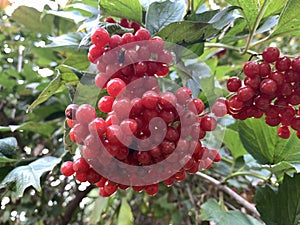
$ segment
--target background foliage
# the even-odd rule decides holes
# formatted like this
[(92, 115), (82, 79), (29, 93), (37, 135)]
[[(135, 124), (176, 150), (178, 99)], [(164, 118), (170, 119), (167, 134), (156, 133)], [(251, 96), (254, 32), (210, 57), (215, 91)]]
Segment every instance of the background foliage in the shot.
[(297, 225), (300, 219), (300, 193), (299, 189), (300, 181), (300, 142), (294, 134), (287, 140), (278, 138), (276, 132), (261, 120), (250, 119), (238, 122), (229, 117), (219, 121), (219, 126), (225, 133), (214, 132), (214, 140), (223, 143), (220, 151), (224, 160), (216, 164), (208, 171), (203, 171), (170, 188), (160, 187), (160, 192), (154, 197), (128, 191), (120, 192), (109, 198), (98, 197), (97, 189), (88, 184), (80, 185), (72, 179), (61, 176), (59, 169), (61, 162), (72, 159), (75, 148), (68, 140), (64, 125), (64, 109), (69, 104), (77, 86), (84, 85), (80, 79), (84, 74), (90, 75), (91, 79), (85, 82), (91, 82), (96, 71), (87, 61), (88, 36), (92, 29), (107, 16), (130, 19), (143, 24), (154, 35), (161, 36), (164, 40), (185, 46), (199, 56), (193, 63), (182, 65), (194, 75), (189, 77), (173, 69), (171, 79), (177, 77), (176, 82), (191, 87), (193, 94), (210, 103), (218, 94), (227, 95), (225, 84), (229, 77), (239, 74), (244, 63), (254, 54), (260, 53), (267, 46), (277, 46), (286, 55), (295, 56), (299, 53), (300, 18), (299, 20), (300, 4), (299, 0), (221, 0), (209, 1), (197, 0), (159, 1), (137, 0), (131, 1), (113, 0), (101, 0), (99, 4), (91, 0), (49, 1), (20, 1), (11, 6), (7, 0), (0, 0), (0, 42), (0, 142), (0, 189), (1, 201), (0, 224), (37, 224), (41, 225), (64, 224), (116, 224), (120, 225), (141, 224), (209, 224), (209, 220), (222, 225), (248, 224)]

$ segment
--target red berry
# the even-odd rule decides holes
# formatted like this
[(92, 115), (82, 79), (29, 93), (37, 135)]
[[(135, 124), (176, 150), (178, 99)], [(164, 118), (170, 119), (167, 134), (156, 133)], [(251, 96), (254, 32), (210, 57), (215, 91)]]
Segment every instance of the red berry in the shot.
[(70, 104), (70, 106), (69, 104), (65, 110), (65, 115), (68, 119), (75, 120), (76, 120), (76, 112), (78, 108), (78, 105), (76, 104)]
[(279, 58), (280, 52), (278, 48), (274, 47), (269, 47), (265, 49), (264, 50), (262, 54), (262, 56), (263, 60), (269, 63), (273, 63), (274, 62)]
[(76, 112), (76, 119), (79, 123), (86, 124), (90, 123), (92, 120), (96, 118), (96, 111), (94, 107), (88, 104), (84, 104), (80, 106), (79, 106)]
[(108, 23), (116, 23), (116, 22), (113, 18), (109, 17), (107, 17), (107, 19), (106, 17), (104, 21)]
[(91, 134), (95, 135), (99, 135), (99, 136), (103, 135), (106, 131), (106, 121), (105, 123), (104, 119), (100, 118), (95, 118), (89, 125), (89, 130)]
[(278, 127), (277, 134), (278, 132), (278, 136), (284, 139), (288, 139), (289, 138), (291, 134), (290, 130), (288, 126), (283, 125), (283, 126)]
[(104, 96), (99, 100), (98, 105), (99, 110), (105, 113), (111, 112), (112, 110), (112, 106), (114, 102), (114, 98), (110, 96)]
[(255, 94), (254, 90), (250, 87), (246, 87), (248, 86), (239, 88), (237, 95), (238, 100), (244, 102), (248, 101), (253, 98)]
[(264, 80), (263, 80), (260, 85), (260, 91), (265, 94), (270, 96), (276, 93), (277, 89), (277, 83), (273, 80), (268, 78)]
[(121, 36), (120, 36), (116, 34), (115, 34), (113, 35), (112, 35), (109, 41), (109, 45), (112, 50), (114, 48), (121, 45), (122, 44), (122, 40)]
[(240, 79), (241, 78), (236, 77), (232, 77), (228, 79), (227, 83), (227, 87), (228, 91), (233, 92), (239, 91), (237, 90), (241, 87), (242, 83)]
[(224, 117), (227, 113), (228, 112), (226, 104), (222, 102), (217, 101), (212, 107), (211, 112), (214, 113), (215, 116), (218, 117)]
[(108, 32), (103, 28), (98, 28), (98, 30), (97, 28), (93, 34), (92, 33), (91, 39), (92, 43), (96, 45), (97, 46), (103, 47), (108, 44), (109, 40), (110, 40), (110, 36)]
[(77, 181), (82, 182), (86, 182), (87, 180), (87, 174), (88, 176), (87, 172), (76, 172), (75, 177)]
[(146, 91), (148, 92), (144, 93), (141, 100), (142, 104), (145, 108), (151, 109), (155, 109), (157, 106), (160, 99), (159, 95), (156, 92), (152, 91)]
[(260, 67), (258, 63), (254, 61), (250, 61), (246, 63), (245, 62), (243, 69), (244, 74), (249, 77), (254, 77), (258, 75), (259, 75), (260, 69)]
[(185, 104), (190, 100), (192, 96), (192, 92), (189, 88), (185, 87), (182, 87), (176, 90), (176, 94), (177, 100), (179, 104)]
[(213, 117), (209, 116), (205, 116), (201, 118), (200, 125), (201, 129), (205, 131), (211, 131), (215, 129), (217, 125), (217, 123), (215, 119)]
[(292, 60), (292, 61), (291, 65), (293, 70), (297, 72), (300, 72), (300, 56), (296, 57)]
[(267, 77), (271, 72), (271, 68), (269, 64), (270, 63), (264, 62), (263, 62), (259, 64), (259, 75), (262, 77)]
[(204, 111), (204, 104), (201, 99), (195, 98), (193, 99), (187, 104), (188, 110), (189, 110), (199, 115), (200, 114)]
[(121, 92), (123, 92), (126, 86), (125, 82), (119, 78), (115, 78), (111, 80), (107, 83), (107, 91), (109, 95), (113, 97), (117, 97)]
[(113, 194), (117, 191), (118, 187), (117, 184), (116, 184), (113, 182), (109, 180), (108, 179), (105, 183), (103, 188), (104, 190), (107, 194), (109, 196)]
[(88, 172), (87, 173), (87, 180), (90, 184), (94, 184), (98, 182), (101, 178), (101, 175), (97, 173), (94, 169), (90, 168)]
[(153, 196), (157, 194), (159, 189), (158, 183), (150, 185), (149, 185), (144, 188), (147, 194)]
[(299, 131), (300, 131), (300, 116), (297, 116), (293, 118), (291, 122), (291, 126), (294, 130)]
[(89, 171), (90, 167), (89, 165), (84, 158), (81, 157), (81, 158), (76, 159), (73, 164), (73, 170), (77, 173), (85, 173)]
[(143, 28), (139, 29), (135, 34), (135, 41), (138, 41), (149, 40), (151, 36), (149, 31)]
[(68, 161), (64, 162), (61, 166), (61, 170), (60, 168), (61, 173), (65, 176), (69, 176), (73, 175), (75, 171), (73, 169), (73, 162), (71, 161)]
[(284, 56), (278, 59), (277, 60), (275, 64), (276, 69), (279, 71), (286, 71), (290, 68), (291, 64), (291, 60), (288, 57)]
[(138, 127), (138, 125), (136, 121), (132, 119), (127, 119), (123, 120), (120, 124), (120, 128), (122, 132), (126, 135), (131, 135), (131, 134), (136, 132)]

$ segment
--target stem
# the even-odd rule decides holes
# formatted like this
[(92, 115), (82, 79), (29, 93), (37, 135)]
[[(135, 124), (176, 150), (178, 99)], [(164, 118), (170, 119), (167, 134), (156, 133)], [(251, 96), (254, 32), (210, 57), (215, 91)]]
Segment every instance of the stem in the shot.
[(197, 172), (196, 175), (208, 181), (226, 193), (234, 199), (245, 208), (249, 211), (257, 218), (261, 217), (260, 216), (259, 213), (254, 205), (250, 203), (238, 194), (228, 187), (223, 185), (222, 184), (221, 182), (203, 173), (199, 172)]
[[(231, 50), (237, 51), (241, 53), (243, 52), (243, 50), (242, 48), (229, 45), (227, 45), (220, 43), (205, 43), (205, 47), (214, 48), (223, 48)], [(252, 55), (258, 54), (257, 53), (257, 52), (250, 50), (248, 50), (245, 52), (245, 49), (244, 51), (245, 53)]]
[(265, 0), (259, 12), (259, 13), (256, 18), (256, 21), (255, 21), (253, 29), (250, 30), (250, 32), (249, 37), (247, 41), (246, 46), (242, 54), (248, 53), (247, 52), (250, 46), (252, 40), (259, 25), (261, 21), (261, 19), (262, 19), (266, 9), (267, 9), (268, 3), (267, 5), (268, 0)]
[(259, 174), (247, 172), (236, 172), (234, 173), (233, 173), (226, 177), (222, 182), (223, 183), (225, 183), (230, 179), (237, 176), (249, 176), (254, 177), (260, 179), (264, 180), (262, 181), (266, 181), (269, 179)]

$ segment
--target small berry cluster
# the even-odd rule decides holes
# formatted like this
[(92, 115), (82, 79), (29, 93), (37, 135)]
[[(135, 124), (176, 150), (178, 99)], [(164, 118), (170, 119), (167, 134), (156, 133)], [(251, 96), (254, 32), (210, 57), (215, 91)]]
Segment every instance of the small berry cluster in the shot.
[[(164, 48), (164, 41), (158, 37), (150, 37), (150, 33), (136, 24), (123, 19), (118, 23), (124, 27), (134, 28), (134, 34), (126, 33), (121, 36), (117, 34), (110, 36), (105, 29), (99, 28), (92, 34), (91, 38), (93, 45), (90, 47), (88, 57), (91, 62), (96, 64), (100, 73), (95, 78), (95, 85), (101, 90), (105, 89), (107, 94), (100, 98), (97, 105), (97, 109), (87, 103), (82, 105), (70, 104), (65, 111), (68, 125), (71, 129), (69, 134), (72, 141), (81, 145), (82, 158), (69, 162), (64, 163), (61, 170), (64, 175), (70, 176), (76, 173), (75, 177), (79, 182), (88, 181), (97, 185), (100, 189), (99, 194), (106, 197), (111, 195), (119, 189), (126, 189), (131, 186), (137, 193), (143, 190), (150, 195), (155, 195), (158, 191), (159, 181), (169, 187), (175, 182), (184, 180), (187, 173), (195, 173), (200, 169), (208, 169), (215, 162), (220, 161), (221, 157), (217, 150), (208, 148), (202, 145), (201, 140), (205, 137), (206, 133), (215, 129), (217, 125), (216, 120), (211, 116), (204, 113), (204, 104), (200, 99), (192, 98), (192, 91), (186, 87), (181, 87), (174, 92), (160, 92), (157, 77), (163, 77), (169, 74), (169, 65), (172, 61), (172, 54)], [(98, 171), (97, 179), (89, 180), (89, 174)], [(107, 17), (106, 22), (117, 23), (112, 19)], [(97, 117), (98, 109), (104, 117)], [(80, 161), (79, 171), (76, 166), (79, 159)], [(150, 184), (146, 184), (149, 180), (154, 181)]]
[(235, 94), (231, 97), (227, 103), (228, 112), (236, 119), (243, 120), (251, 117), (258, 118), (262, 117), (265, 113), (265, 122), (270, 126), (278, 126), (278, 136), (285, 139), (289, 138), (291, 134), (290, 127), (297, 131), (297, 135), (300, 139), (300, 115), (299, 111), (300, 97), (300, 57), (297, 57), (291, 60), (288, 56), (280, 56), (280, 51), (274, 47), (267, 47), (262, 54), (263, 62), (250, 61), (244, 64), (243, 71), (245, 75), (244, 84), (243, 86), (241, 79), (237, 77), (231, 77), (227, 83), (227, 89), (231, 92), (235, 92)]

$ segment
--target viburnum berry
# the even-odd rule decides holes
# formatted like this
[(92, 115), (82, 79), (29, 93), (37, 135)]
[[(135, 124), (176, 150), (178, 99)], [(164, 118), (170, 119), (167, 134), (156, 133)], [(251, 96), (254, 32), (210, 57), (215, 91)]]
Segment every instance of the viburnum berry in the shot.
[(79, 123), (86, 124), (90, 123), (92, 120), (96, 118), (96, 111), (94, 107), (88, 104), (82, 104), (84, 105), (80, 105), (76, 111), (76, 119)]
[(255, 94), (255, 91), (250, 87), (246, 87), (248, 86), (244, 87), (239, 88), (239, 89), (237, 93), (237, 97), (239, 101), (245, 102), (253, 98)]
[(90, 167), (89, 165), (84, 158), (81, 157), (77, 159), (73, 162), (73, 170), (77, 173), (87, 173), (89, 171)]
[(277, 83), (273, 80), (268, 78), (266, 79), (265, 79), (261, 82), (260, 87), (260, 91), (265, 94), (270, 96), (274, 94), (275, 92), (276, 94), (277, 88)]
[(99, 135), (99, 136), (104, 134), (106, 131), (106, 123), (103, 118), (95, 118), (94, 120), (90, 122), (88, 128), (89, 126), (89, 130), (91, 134), (95, 135)]
[(149, 31), (143, 28), (139, 29), (135, 34), (135, 38), (134, 36), (135, 41), (138, 41), (149, 40), (151, 36)]
[(288, 139), (289, 138), (291, 134), (290, 130), (288, 126), (283, 125), (283, 126), (278, 127), (277, 134), (278, 132), (278, 136), (284, 139)]
[(200, 125), (202, 130), (207, 131), (211, 131), (215, 129), (217, 125), (217, 123), (215, 119), (213, 117), (209, 116), (205, 116), (201, 118), (201, 120)]
[(260, 71), (260, 67), (258, 63), (254, 61), (250, 61), (246, 63), (245, 62), (243, 69), (244, 74), (249, 77), (254, 77), (258, 75), (259, 75)]
[(176, 97), (179, 104), (185, 104), (190, 100), (192, 96), (192, 91), (188, 88), (186, 87), (182, 87), (176, 90)]
[(107, 84), (107, 91), (109, 95), (113, 97), (117, 97), (123, 90), (124, 92), (124, 90), (126, 86), (126, 84), (122, 79), (118, 78), (113, 78), (115, 79), (111, 79)]
[(76, 112), (79, 106), (76, 104), (70, 104), (70, 106), (69, 104), (65, 110), (65, 115), (67, 118), (72, 120), (76, 120)]
[(214, 113), (215, 116), (218, 117), (224, 117), (228, 112), (226, 104), (222, 102), (217, 101), (212, 107), (211, 112)]
[(241, 87), (242, 83), (240, 79), (241, 78), (236, 77), (232, 77), (228, 79), (227, 83), (227, 87), (228, 91), (233, 92), (239, 91), (237, 90)]
[(73, 175), (75, 171), (74, 172), (73, 166), (73, 162), (71, 161), (68, 161), (64, 162), (61, 166), (61, 170), (60, 168), (61, 173), (65, 176), (69, 176)]
[(278, 59), (277, 60), (275, 64), (276, 69), (279, 71), (286, 71), (290, 68), (291, 64), (291, 60), (288, 57), (284, 56)]
[(114, 102), (114, 98), (110, 96), (104, 96), (99, 100), (98, 105), (99, 110), (105, 113), (111, 112), (112, 110), (112, 106)]
[(92, 33), (91, 39), (92, 43), (96, 45), (97, 46), (103, 47), (107, 45), (109, 43), (110, 37), (109, 33), (103, 28), (98, 28), (98, 30), (97, 28), (93, 34)]
[(274, 62), (279, 58), (280, 54), (280, 52), (278, 48), (274, 47), (270, 47), (266, 48), (263, 52), (262, 55), (263, 60), (269, 63), (273, 63)]
[(300, 73), (300, 56), (297, 57), (296, 57), (292, 60), (291, 64), (293, 71), (298, 72)]
[(157, 183), (156, 184), (152, 184), (147, 186), (144, 188), (146, 193), (149, 195), (153, 196), (158, 193), (159, 187)]

